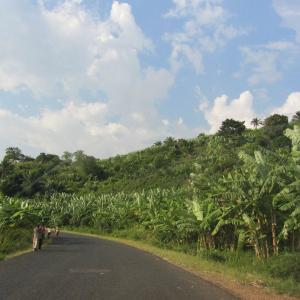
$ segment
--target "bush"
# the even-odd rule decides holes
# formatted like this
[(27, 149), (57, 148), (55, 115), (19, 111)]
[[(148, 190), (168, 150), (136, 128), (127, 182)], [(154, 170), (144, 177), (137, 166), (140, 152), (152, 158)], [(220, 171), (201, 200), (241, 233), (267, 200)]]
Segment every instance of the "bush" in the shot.
[(214, 249), (216, 250), (199, 250), (198, 253), (199, 256), (206, 259), (221, 263), (224, 263), (226, 260), (226, 256), (224, 252)]
[(268, 271), (271, 275), (273, 277), (285, 278), (285, 279), (290, 277), (299, 282), (300, 282), (300, 253), (287, 253), (276, 257), (273, 257), (269, 260), (268, 265)]
[(24, 229), (9, 229), (2, 232), (1, 231), (0, 242), (0, 254), (4, 255), (21, 250), (22, 250), (28, 247), (32, 244), (32, 234), (30, 230)]

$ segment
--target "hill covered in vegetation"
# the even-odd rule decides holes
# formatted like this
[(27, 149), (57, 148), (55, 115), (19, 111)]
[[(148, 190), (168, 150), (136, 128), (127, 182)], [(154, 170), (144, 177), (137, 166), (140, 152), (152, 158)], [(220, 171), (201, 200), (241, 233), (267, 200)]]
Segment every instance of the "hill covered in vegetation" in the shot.
[(139, 151), (106, 159), (99, 159), (86, 155), (80, 150), (74, 153), (65, 152), (62, 157), (52, 154), (42, 153), (35, 158), (24, 155), (20, 149), (12, 147), (6, 149), (6, 153), (0, 165), (0, 192), (7, 196), (32, 197), (43, 195), (50, 195), (56, 192), (73, 193), (99, 192), (106, 193), (123, 191), (128, 192), (140, 191), (155, 188), (187, 187), (190, 182), (190, 174), (195, 170), (195, 163), (201, 164), (202, 168), (210, 170), (212, 174), (218, 174), (223, 175), (236, 167), (241, 162), (237, 154), (243, 150), (250, 154), (255, 150), (270, 151), (290, 151), (291, 141), (284, 135), (284, 131), (299, 121), (299, 112), (289, 124), (287, 116), (272, 115), (263, 122), (257, 119), (253, 119), (253, 125), (256, 129), (246, 129), (243, 122), (232, 120), (224, 121), (218, 133), (214, 135), (199, 134), (199, 136), (192, 139), (176, 139), (169, 137), (161, 142), (156, 142), (152, 147)]

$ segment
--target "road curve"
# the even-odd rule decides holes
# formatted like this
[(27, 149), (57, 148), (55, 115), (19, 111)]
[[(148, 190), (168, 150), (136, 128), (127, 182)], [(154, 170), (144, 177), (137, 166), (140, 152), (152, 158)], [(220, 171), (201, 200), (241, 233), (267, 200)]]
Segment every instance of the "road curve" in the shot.
[(40, 252), (31, 253), (8, 260), (0, 262), (0, 300), (33, 300), (38, 299), (73, 300), (77, 299), (88, 300), (98, 299), (105, 300), (153, 300), (166, 300), (207, 299), (211, 300), (218, 299), (231, 300), (236, 298), (227, 292), (181, 269), (174, 266), (155, 256), (128, 246), (110, 241), (70, 234), (63, 234)]

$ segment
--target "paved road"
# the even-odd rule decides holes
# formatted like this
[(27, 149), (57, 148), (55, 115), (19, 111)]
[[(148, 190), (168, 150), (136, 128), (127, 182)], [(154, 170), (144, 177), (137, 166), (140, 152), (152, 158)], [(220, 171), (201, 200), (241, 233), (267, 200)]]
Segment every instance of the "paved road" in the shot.
[(225, 291), (148, 253), (114, 242), (70, 234), (63, 234), (40, 252), (31, 253), (8, 260), (0, 262), (0, 300), (33, 300), (37, 299), (42, 300), (50, 299), (57, 300), (73, 300), (77, 299), (88, 300), (92, 299), (111, 300), (136, 300), (193, 299), (209, 300), (220, 299), (229, 300), (237, 299)]

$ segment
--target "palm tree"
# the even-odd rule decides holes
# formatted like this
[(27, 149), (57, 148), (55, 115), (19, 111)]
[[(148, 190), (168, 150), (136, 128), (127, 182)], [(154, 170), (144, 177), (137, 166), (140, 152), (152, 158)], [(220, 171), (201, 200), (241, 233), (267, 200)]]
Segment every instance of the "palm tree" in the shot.
[(258, 129), (256, 128), (264, 123), (259, 119), (257, 118), (254, 118), (251, 122), (251, 123), (255, 129)]

